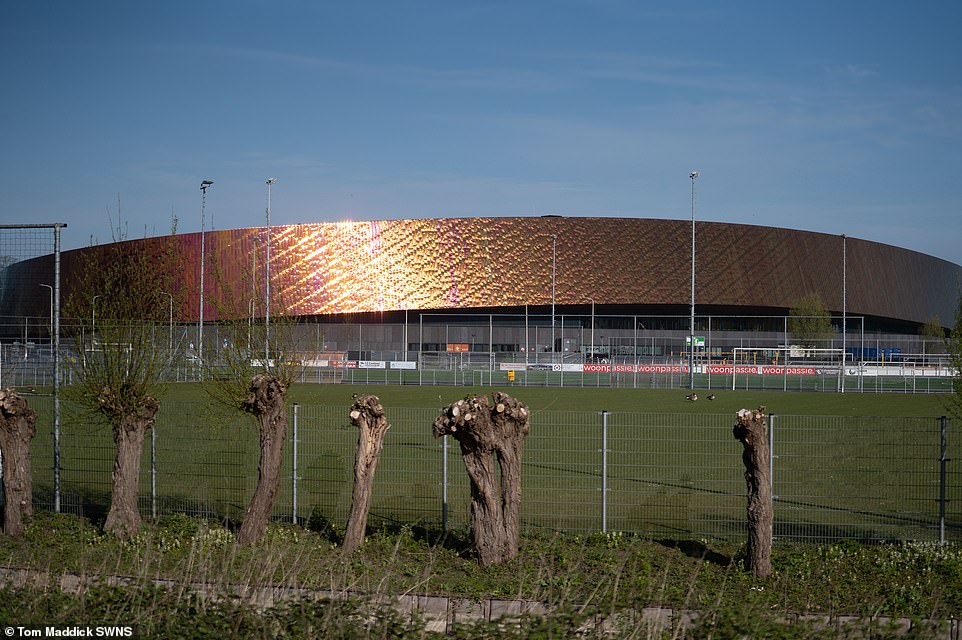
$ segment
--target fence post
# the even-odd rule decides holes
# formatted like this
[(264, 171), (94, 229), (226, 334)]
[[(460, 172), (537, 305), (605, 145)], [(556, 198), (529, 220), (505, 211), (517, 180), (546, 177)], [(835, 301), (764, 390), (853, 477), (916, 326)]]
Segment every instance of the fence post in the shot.
[(946, 484), (947, 442), (947, 417), (942, 415), (939, 419), (940, 425), (940, 476), (939, 509), (940, 543), (946, 544), (945, 529)]
[(299, 404), (294, 402), (293, 407), (292, 442), (292, 522), (296, 525), (298, 516), (298, 497), (297, 493), (298, 485), (298, 426)]
[(60, 348), (60, 292), (61, 262), (61, 226), (65, 227), (66, 225), (55, 224), (54, 230), (54, 321), (54, 400), (54, 491), (55, 513), (61, 513), (60, 458), (60, 372), (61, 367)]
[(448, 437), (442, 438), (442, 524), (442, 528), (445, 533), (448, 531)]
[(151, 512), (153, 520), (157, 518), (157, 500), (156, 477), (157, 472), (156, 459), (156, 434), (157, 426), (155, 422), (151, 429)]
[(608, 417), (608, 413), (606, 410), (601, 412), (602, 418), (602, 532), (607, 533), (607, 456), (608, 449), (607, 445)]
[(770, 413), (768, 423), (769, 457), (769, 470), (770, 488), (773, 501), (777, 499), (774, 489), (774, 461), (775, 457), (774, 436), (774, 428), (776, 416)]

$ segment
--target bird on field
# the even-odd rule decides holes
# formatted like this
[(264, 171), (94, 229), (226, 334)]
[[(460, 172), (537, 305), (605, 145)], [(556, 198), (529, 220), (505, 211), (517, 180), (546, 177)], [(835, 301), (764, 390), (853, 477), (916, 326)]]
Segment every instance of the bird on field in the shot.
[(696, 393), (692, 393), (686, 396), (686, 400), (694, 402), (695, 401), (697, 401), (698, 397)]
[(707, 396), (707, 400), (712, 401), (716, 399), (716, 395), (715, 394), (711, 394)]

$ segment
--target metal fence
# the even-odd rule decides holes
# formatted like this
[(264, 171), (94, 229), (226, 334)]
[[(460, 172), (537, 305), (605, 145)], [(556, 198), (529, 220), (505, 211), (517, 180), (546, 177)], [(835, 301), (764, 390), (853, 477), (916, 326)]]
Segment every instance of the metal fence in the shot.
[[(512, 366), (514, 362), (499, 354), (493, 366), (471, 362), (456, 368), (419, 367), (415, 370), (393, 370), (387, 367), (332, 370), (305, 370), (300, 378), (302, 382), (439, 386), (552, 387), (556, 388), (579, 387), (649, 389), (688, 389), (690, 384), (689, 373), (675, 361), (640, 359), (608, 367), (609, 371), (594, 371), (604, 365), (589, 365), (577, 371), (578, 363), (552, 365), (528, 365), (523, 369), (502, 369), (503, 365)], [(951, 393), (951, 371), (946, 367), (924, 367), (907, 364), (887, 364), (883, 374), (864, 375), (859, 367), (851, 367), (850, 372), (840, 376), (838, 364), (809, 362), (804, 364), (805, 374), (792, 374), (792, 367), (754, 367), (751, 374), (727, 372), (734, 367), (697, 365), (693, 383), (696, 389), (717, 389), (765, 391), (813, 391), (834, 392), (843, 391), (863, 393)], [(778, 372), (765, 373), (770, 368)]]
[[(684, 388), (690, 386), (687, 330), (651, 327), (673, 325), (678, 317), (640, 318), (631, 316), (561, 317), (561, 326), (555, 333), (543, 325), (545, 317), (463, 313), (429, 323), (422, 318), (413, 323), (306, 323), (290, 326), (293, 357), (305, 364), (300, 381), (322, 383), (448, 385), (486, 386), (493, 385), (565, 387)], [(743, 331), (712, 329), (747, 322), (743, 317), (698, 317), (707, 326), (692, 358), (696, 389), (934, 393), (949, 393), (954, 372), (941, 339), (899, 334), (852, 334), (846, 342), (835, 338), (819, 342), (818, 349), (793, 346), (789, 331)], [(208, 324), (203, 359), (198, 351), (198, 326), (172, 322), (148, 324), (155, 345), (168, 364), (162, 376), (168, 381), (189, 381), (215, 374), (226, 353), (239, 350), (258, 360), (252, 327)], [(49, 318), (0, 319), (0, 384), (21, 387), (45, 387), (52, 384), (55, 352)], [(94, 342), (92, 326), (75, 317), (68, 320), (72, 339), (61, 344), (62, 382), (70, 384), (75, 373), (69, 363), (82, 362), (85, 350)], [(788, 326), (785, 316), (751, 320)]]
[[(524, 451), (522, 522), (527, 529), (580, 532), (623, 531), (659, 538), (708, 537), (738, 539), (744, 535), (746, 506), (741, 447), (732, 435), (733, 415), (709, 415), (535, 411)], [(786, 416), (770, 416), (776, 538), (786, 540), (962, 540), (962, 470), (959, 425), (947, 419)], [(195, 403), (165, 402), (145, 446), (141, 482), (141, 512), (146, 516), (176, 512), (240, 520), (257, 479), (258, 434), (251, 418)], [(457, 444), (432, 438), (430, 428), (436, 409), (388, 409), (389, 429), (376, 478), (370, 521), (418, 524), (456, 529), (468, 527), (470, 491)], [(346, 522), (351, 496), (354, 453), (357, 437), (343, 407), (296, 405), (290, 408), (290, 428), (274, 517), (303, 522), (316, 515), (335, 523)], [(98, 518), (108, 507), (114, 449), (109, 429), (71, 417), (61, 436), (61, 510)], [(40, 508), (53, 509), (53, 461), (49, 398), (31, 398), (42, 420), (33, 444), (35, 500)]]
[[(553, 364), (543, 355), (544, 362), (526, 362), (521, 353), (479, 353), (458, 355), (424, 352), (410, 355), (416, 360), (346, 360), (347, 367), (332, 359), (327, 366), (304, 366), (298, 381), (305, 383), (386, 384), (392, 385), (550, 387), (673, 388), (688, 389), (690, 381), (686, 367), (675, 359), (643, 357), (618, 359), (613, 363), (600, 364), (585, 362), (583, 355), (572, 356)], [(951, 393), (952, 370), (935, 356), (926, 356), (937, 364), (897, 362), (880, 365), (850, 365), (842, 376), (838, 363), (805, 361), (786, 366), (696, 364), (695, 389), (708, 389), (807, 391), (842, 391), (868, 393)], [(53, 385), (54, 362), (49, 345), (38, 346), (0, 343), (0, 381), (3, 385), (30, 389)], [(196, 381), (216, 371), (216, 362), (207, 370), (186, 358), (174, 356), (163, 373), (162, 380), (172, 382)], [(73, 384), (75, 371), (68, 365), (63, 369), (62, 383)], [(403, 354), (377, 353), (381, 357), (404, 358)], [(66, 357), (68, 363), (77, 356), (68, 351)], [(400, 368), (399, 363), (406, 363), (411, 368)]]

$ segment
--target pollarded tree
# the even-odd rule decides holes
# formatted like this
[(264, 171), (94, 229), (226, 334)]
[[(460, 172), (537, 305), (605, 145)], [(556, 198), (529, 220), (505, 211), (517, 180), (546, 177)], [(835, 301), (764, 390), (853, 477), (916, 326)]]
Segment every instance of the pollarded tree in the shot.
[(817, 348), (833, 338), (835, 334), (830, 314), (825, 305), (818, 294), (814, 292), (802, 297), (789, 312), (788, 329), (793, 343), (810, 348)]
[(17, 538), (23, 534), (23, 519), (32, 515), (32, 471), (30, 443), (35, 434), (37, 414), (14, 389), (0, 389), (0, 458), (4, 464), (2, 476), (5, 502), (3, 527), (4, 533)]
[(270, 304), (270, 321), (262, 320), (255, 322), (248, 319), (249, 309), (258, 307), (265, 298), (263, 289), (250, 273), (240, 279), (242, 283), (240, 287), (221, 273), (216, 256), (214, 256), (215, 279), (220, 289), (220, 295), (215, 301), (220, 319), (217, 328), (222, 347), (217, 355), (208, 354), (204, 362), (208, 390), (214, 399), (229, 407), (239, 409), (254, 418), (258, 428), (260, 448), (257, 482), (237, 535), (237, 544), (246, 545), (258, 542), (266, 532), (278, 490), (288, 423), (287, 397), (291, 386), (303, 371), (303, 362), (314, 357), (302, 348), (302, 335), (297, 319), (287, 314), (283, 291), (273, 294)]
[(354, 481), (351, 506), (344, 540), (343, 553), (350, 554), (363, 543), (373, 490), (374, 475), (383, 449), (384, 436), (390, 427), (382, 404), (377, 396), (371, 395), (355, 396), (349, 416), (352, 424), (358, 428), (358, 441), (355, 458)]
[(760, 407), (754, 411), (743, 409), (737, 413), (737, 421), (733, 428), (733, 436), (743, 444), (743, 459), (747, 489), (747, 507), (748, 539), (746, 551), (746, 567), (757, 577), (769, 577), (772, 571), (771, 560), (774, 515), (769, 464), (770, 447), (765, 407)]
[(246, 396), (242, 403), (243, 410), (254, 416), (258, 423), (260, 440), (260, 455), (257, 485), (245, 512), (237, 538), (239, 544), (249, 544), (259, 541), (264, 535), (276, 499), (287, 429), (287, 416), (286, 397), (291, 383), (284, 377), (265, 371), (253, 375), (250, 380)]
[(137, 534), (141, 523), (138, 507), (138, 492), (141, 457), (145, 435), (153, 425), (158, 411), (162, 379), (169, 355), (163, 336), (167, 333), (169, 307), (173, 305), (174, 261), (170, 243), (161, 239), (149, 245), (120, 243), (105, 246), (77, 271), (81, 275), (67, 284), (65, 314), (69, 319), (66, 330), (76, 352), (68, 361), (73, 370), (73, 383), (65, 392), (90, 414), (111, 426), (116, 452), (112, 475), (111, 503), (105, 524), (106, 530), (122, 538)]
[[(471, 485), (471, 535), (480, 565), (485, 566), (503, 563), (515, 557), (519, 551), (522, 459), (524, 439), (529, 431), (529, 411), (524, 404), (505, 393), (495, 392), (492, 402), (485, 396), (471, 396), (447, 406), (432, 424), (435, 437), (449, 435), (458, 440)], [(500, 482), (497, 474), (500, 466)]]

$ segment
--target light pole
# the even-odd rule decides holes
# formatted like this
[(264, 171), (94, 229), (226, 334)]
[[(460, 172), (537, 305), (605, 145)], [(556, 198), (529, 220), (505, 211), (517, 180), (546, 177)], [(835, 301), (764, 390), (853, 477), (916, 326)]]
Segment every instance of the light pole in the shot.
[(49, 335), (51, 342), (51, 356), (53, 352), (54, 330), (54, 289), (52, 285), (40, 283), (40, 286), (48, 288), (50, 291), (50, 316)]
[(247, 343), (247, 351), (248, 359), (253, 360), (254, 356), (252, 349), (252, 335), (255, 315), (257, 294), (256, 289), (257, 274), (256, 270), (257, 260), (257, 250), (263, 240), (258, 236), (252, 237), (251, 264), (251, 297), (249, 303), (249, 308), (250, 312)]
[(552, 241), (552, 278), (551, 301), (551, 344), (552, 362), (555, 361), (555, 305), (556, 283), (556, 246), (557, 234), (550, 234)]
[(266, 271), (265, 294), (265, 366), (269, 366), (269, 332), (270, 310), (270, 276), (271, 254), (270, 232), (271, 228), (270, 223), (271, 201), (271, 187), (278, 180), (274, 177), (266, 179), (267, 189), (266, 230)]
[(248, 331), (247, 348), (248, 358), (253, 360), (252, 347), (252, 329), (254, 321), (254, 312), (255, 302), (254, 298), (252, 298), (249, 305), (250, 309), (249, 326)]
[(841, 390), (843, 394), (845, 390), (845, 372), (846, 350), (846, 326), (847, 320), (846, 313), (847, 299), (846, 301), (847, 287), (847, 239), (845, 234), (842, 234), (842, 248), (843, 246), (842, 259), (842, 347)]
[(173, 301), (173, 297), (172, 293), (166, 292), (160, 292), (164, 295), (167, 295), (169, 298), (169, 330), (168, 359), (172, 358), (172, 339)]
[(92, 337), (97, 331), (97, 300), (100, 296), (99, 292), (97, 295), (90, 299), (90, 333)]
[(97, 298), (102, 296), (99, 294), (93, 296), (92, 301), (91, 314), (92, 320), (91, 343), (92, 347), (95, 339), (95, 332), (96, 326), (95, 322), (96, 318), (95, 311), (95, 302)]
[(206, 179), (201, 182), (200, 189), (202, 192), (202, 213), (201, 236), (200, 273), (199, 315), (198, 336), (198, 362), (203, 363), (203, 337), (204, 315), (204, 294), (205, 290), (204, 286), (205, 266), (205, 220), (206, 194), (207, 188), (213, 184), (213, 181)]
[(689, 353), (689, 367), (690, 389), (694, 390), (694, 321), (695, 299), (695, 181), (700, 175), (697, 170), (691, 172), (689, 176), (691, 180), (691, 283), (690, 316)]
[(592, 359), (593, 360), (595, 356), (594, 337), (595, 323), (595, 303), (594, 299), (589, 298), (591, 305), (591, 321), (590, 344), (590, 350), (589, 352)]

